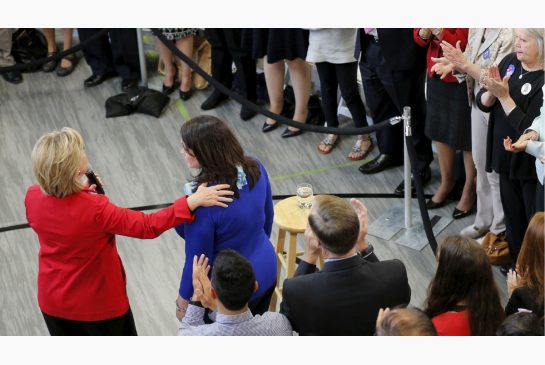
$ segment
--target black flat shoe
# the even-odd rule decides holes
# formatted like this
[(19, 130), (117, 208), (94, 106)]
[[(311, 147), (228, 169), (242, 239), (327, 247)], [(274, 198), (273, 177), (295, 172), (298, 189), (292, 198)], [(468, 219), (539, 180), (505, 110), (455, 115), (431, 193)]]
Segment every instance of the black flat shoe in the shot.
[(169, 95), (177, 89), (179, 88), (179, 82), (175, 81), (171, 86), (167, 86), (164, 84), (162, 84), (162, 93), (166, 95)]
[(257, 114), (256, 113), (256, 112), (245, 106), (242, 106), (241, 109), (240, 114), (240, 118), (244, 121), (246, 121), (250, 119)]
[(100, 84), (104, 82), (109, 76), (105, 75), (102, 75), (94, 74), (92, 75), (84, 81), (84, 86), (87, 87), (92, 87)]
[(297, 131), (292, 131), (287, 128), (283, 131), (283, 132), (281, 136), (283, 138), (289, 138), (297, 136), (302, 134), (304, 132), (301, 129)]
[(397, 166), (402, 164), (402, 162), (395, 160), (391, 155), (381, 154), (372, 160), (362, 165), (358, 168), (361, 173), (366, 174), (372, 174), (380, 172), (390, 167)]
[(474, 206), (472, 206), (469, 210), (465, 211), (462, 211), (456, 208), (454, 210), (452, 215), (453, 219), (460, 219), (470, 215), (473, 214), (474, 210)]
[(193, 94), (193, 89), (188, 89), (190, 90), (186, 91), (179, 90), (179, 94), (180, 98), (181, 99), (185, 101), (185, 100), (189, 100)]
[(214, 90), (210, 96), (202, 103), (201, 108), (203, 110), (209, 110), (214, 108), (220, 104), (222, 102), (228, 99), (228, 96), (218, 91)]
[(278, 128), (279, 124), (278, 122), (274, 124), (268, 124), (265, 122), (262, 127), (262, 131), (263, 133), (267, 133), (274, 130)]
[(434, 202), (431, 197), (426, 203), (426, 208), (429, 210), (436, 209), (442, 207), (447, 203), (447, 199), (446, 199), (441, 202)]
[(138, 81), (136, 80), (122, 80), (121, 84), (121, 88), (122, 92), (128, 92), (128, 90), (134, 88), (138, 87)]
[(20, 71), (8, 71), (10, 72), (3, 73), (2, 76), (7, 82), (14, 84), (18, 84), (22, 82), (24, 80)]

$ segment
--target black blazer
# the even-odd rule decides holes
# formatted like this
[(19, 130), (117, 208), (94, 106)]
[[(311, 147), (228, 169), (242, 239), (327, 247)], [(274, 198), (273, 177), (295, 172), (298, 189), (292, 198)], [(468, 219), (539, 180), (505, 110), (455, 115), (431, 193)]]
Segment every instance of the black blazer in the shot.
[(398, 260), (391, 260), (373, 263), (367, 261), (359, 256), (326, 263), (322, 271), (316, 272), (316, 266), (301, 261), (293, 278), (284, 281), (283, 294), (283, 299), (280, 310), (290, 321), (294, 330), (301, 335), (373, 335), (375, 331), (375, 324), (379, 309), (385, 307), (406, 306), (410, 300), (411, 290), (408, 283), (407, 273), (404, 264)]
[[(377, 28), (377, 32), (382, 54), (390, 68), (395, 71), (408, 70), (416, 69), (421, 70), (426, 68), (426, 48), (418, 46), (415, 42), (413, 36), (413, 28)], [(361, 28), (358, 37), (358, 41), (356, 47), (356, 58), (358, 58), (361, 50), (361, 62), (365, 62), (365, 51), (369, 43), (372, 42), (372, 36), (366, 35)]]

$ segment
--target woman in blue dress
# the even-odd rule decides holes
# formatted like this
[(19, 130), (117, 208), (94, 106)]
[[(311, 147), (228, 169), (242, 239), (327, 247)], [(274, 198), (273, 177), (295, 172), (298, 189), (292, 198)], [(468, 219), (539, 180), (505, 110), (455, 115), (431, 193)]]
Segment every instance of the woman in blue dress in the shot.
[(267, 311), (276, 282), (276, 259), (274, 249), (269, 239), (273, 222), (273, 207), (270, 183), (265, 168), (258, 160), (246, 156), (238, 140), (224, 122), (213, 116), (204, 115), (192, 119), (181, 127), (182, 153), (189, 167), (200, 170), (191, 183), (186, 184), (186, 193), (191, 194), (203, 182), (211, 185), (223, 183), (229, 184), (235, 193), (234, 200), (227, 209), (200, 208), (197, 217), (191, 225), (182, 224), (176, 227), (177, 233), (185, 239), (185, 251), (186, 259), (182, 274), (176, 313), (179, 319), (183, 318), (188, 302), (193, 294), (192, 277), (193, 256), (203, 254), (209, 258), (211, 266), (217, 253), (227, 248), (235, 250), (249, 260), (255, 272), (258, 288), (250, 300), (250, 308), (253, 314), (261, 314)]

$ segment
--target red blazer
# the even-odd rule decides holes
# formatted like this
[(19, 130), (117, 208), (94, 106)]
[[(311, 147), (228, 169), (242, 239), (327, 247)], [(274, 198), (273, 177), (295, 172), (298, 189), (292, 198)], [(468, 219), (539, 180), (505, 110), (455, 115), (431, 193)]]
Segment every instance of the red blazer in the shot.
[[(413, 28), (413, 38), (417, 44), (423, 47), (428, 47), (427, 52), (427, 65), (428, 77), (433, 77), (434, 73), (430, 71), (432, 66), (436, 63), (431, 60), (431, 57), (437, 58), (442, 56), (442, 50), (440, 46), (440, 42), (436, 37), (432, 35), (426, 40), (422, 39), (418, 34), (421, 28)], [(442, 40), (447, 42), (456, 47), (457, 40), (461, 41), (460, 46), (463, 52), (467, 44), (469, 28), (444, 28)], [(442, 80), (446, 82), (458, 82), (457, 78), (450, 74)]]
[(181, 223), (193, 221), (194, 217), (190, 213), (185, 196), (177, 200), (169, 207), (151, 214), (146, 214), (117, 206), (111, 203), (107, 197), (85, 189), (62, 199), (44, 194), (38, 185), (33, 185), (28, 188), (25, 201), (27, 219), (33, 230), (37, 233), (40, 245), (38, 280), (38, 302), (42, 311), (49, 315), (70, 320), (89, 321), (98, 321), (120, 316), (127, 312), (129, 305), (126, 289), (126, 279), (123, 265), (117, 251), (115, 238), (116, 234), (144, 239), (155, 238), (165, 231)]

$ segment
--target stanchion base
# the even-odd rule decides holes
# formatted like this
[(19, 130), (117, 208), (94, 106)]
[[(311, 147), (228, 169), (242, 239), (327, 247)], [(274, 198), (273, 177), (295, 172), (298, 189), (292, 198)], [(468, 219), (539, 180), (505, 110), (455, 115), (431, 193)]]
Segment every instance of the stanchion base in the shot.
[(380, 238), (384, 240), (391, 240), (400, 230), (404, 228), (404, 205), (394, 205), (390, 207), (380, 216), (373, 222), (369, 225), (368, 230), (368, 234)]
[[(369, 225), (368, 234), (388, 241), (395, 237), (394, 241), (396, 244), (404, 246), (420, 251), (428, 244), (428, 240), (424, 230), (417, 201), (413, 199), (411, 208), (412, 212), (412, 220), (413, 224), (409, 229), (405, 229), (405, 222), (404, 205), (402, 204), (392, 206), (385, 211), (380, 217)], [(441, 216), (431, 213), (430, 218), (434, 235), (437, 237), (441, 231), (445, 229), (454, 219)]]

